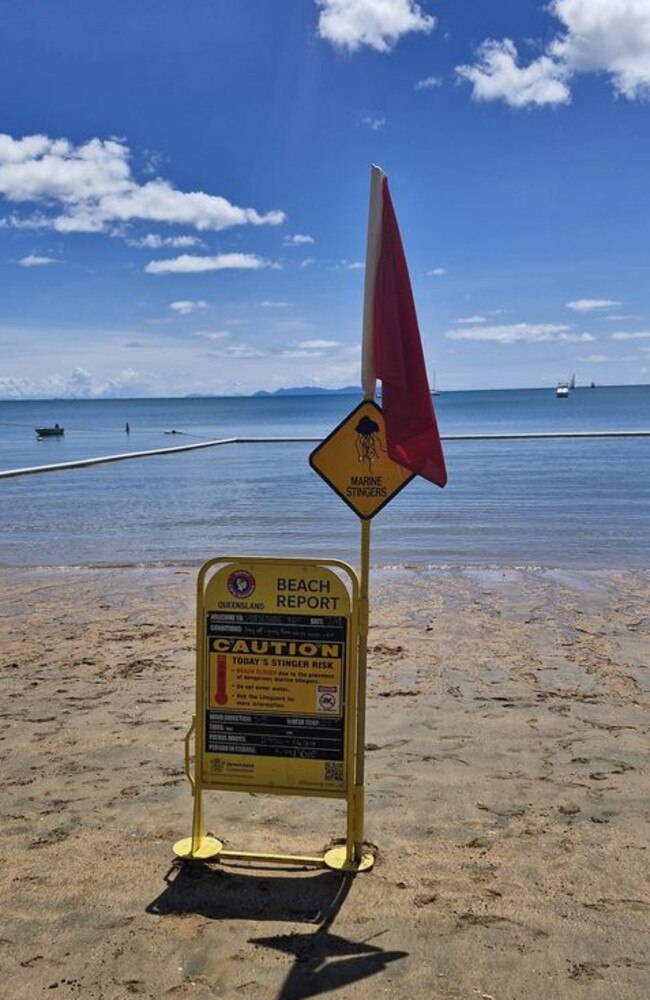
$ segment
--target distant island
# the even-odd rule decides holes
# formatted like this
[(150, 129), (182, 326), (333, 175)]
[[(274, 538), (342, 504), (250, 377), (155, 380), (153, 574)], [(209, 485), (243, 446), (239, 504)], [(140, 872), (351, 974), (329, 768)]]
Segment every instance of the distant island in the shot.
[(361, 392), (361, 388), (357, 386), (349, 386), (333, 389), (314, 386), (301, 386), (299, 387), (281, 388), (271, 392), (263, 390), (260, 390), (252, 394), (255, 397), (282, 396), (300, 396), (323, 395), (359, 395)]

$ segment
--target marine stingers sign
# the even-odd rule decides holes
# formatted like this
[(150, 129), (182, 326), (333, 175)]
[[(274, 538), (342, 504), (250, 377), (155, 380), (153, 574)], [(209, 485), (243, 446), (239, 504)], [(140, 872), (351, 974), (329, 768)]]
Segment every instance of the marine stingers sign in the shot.
[(390, 459), (387, 452), (384, 420), (381, 408), (371, 401), (363, 401), (312, 453), (309, 460), (311, 466), (362, 519), (370, 519), (382, 509), (415, 476), (412, 472)]
[(203, 724), (200, 783), (205, 788), (236, 788), (346, 796), (348, 781), (346, 759), (348, 667), (357, 661), (350, 654), (351, 597), (343, 580), (331, 569), (314, 561), (250, 560), (230, 562), (216, 571), (207, 583), (203, 600)]

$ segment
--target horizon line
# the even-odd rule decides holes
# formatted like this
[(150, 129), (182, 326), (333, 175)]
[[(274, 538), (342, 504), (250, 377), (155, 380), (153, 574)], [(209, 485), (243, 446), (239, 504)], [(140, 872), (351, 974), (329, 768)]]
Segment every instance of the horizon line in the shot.
[[(283, 387), (278, 390), (254, 390), (249, 393), (217, 394), (205, 393), (186, 393), (179, 395), (123, 396), (50, 396), (0, 397), (0, 403), (55, 402), (116, 402), (158, 400), (185, 400), (275, 398), (284, 394), (297, 398), (301, 396), (322, 395), (363, 396), (362, 390), (347, 391), (343, 388), (331, 388), (314, 386), (312, 390), (297, 393), (293, 390), (304, 387)], [(437, 389), (436, 396), (465, 392), (505, 392), (528, 391), (554, 391), (555, 385), (544, 384), (533, 386), (513, 386), (494, 388)], [(601, 383), (578, 385), (573, 391), (596, 388), (642, 388), (650, 386), (650, 382), (642, 383)]]

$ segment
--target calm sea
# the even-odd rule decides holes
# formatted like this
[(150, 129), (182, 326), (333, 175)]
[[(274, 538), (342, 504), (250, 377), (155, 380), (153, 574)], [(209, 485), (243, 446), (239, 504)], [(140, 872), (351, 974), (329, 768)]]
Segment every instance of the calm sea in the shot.
[[(218, 554), (331, 556), (357, 562), (359, 528), (356, 517), (307, 466), (312, 443), (229, 446), (77, 470), (0, 481), (0, 565), (25, 566), (197, 563)], [(372, 560), (375, 565), (427, 564), (532, 565), (591, 568), (646, 567), (650, 564), (650, 439), (448, 442), (445, 447), (450, 482), (444, 491), (416, 478), (373, 522)], [(360, 401), (355, 396), (0, 402), (0, 469), (9, 469), (230, 436), (325, 435)], [(443, 393), (435, 399), (441, 434), (519, 431), (650, 429), (650, 386), (576, 389), (567, 400), (556, 400), (553, 389)], [(34, 427), (57, 422), (66, 428), (64, 438), (36, 441)]]

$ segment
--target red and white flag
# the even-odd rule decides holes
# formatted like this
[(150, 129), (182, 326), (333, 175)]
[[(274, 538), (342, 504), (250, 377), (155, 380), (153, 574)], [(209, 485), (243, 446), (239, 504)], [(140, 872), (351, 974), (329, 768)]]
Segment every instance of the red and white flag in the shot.
[(424, 361), (416, 313), (406, 260), (386, 176), (380, 168), (373, 166), (371, 170), (371, 185), (366, 262), (362, 348), (362, 387), (366, 398), (374, 398), (377, 378), (382, 382), (382, 406), (386, 428), (388, 454), (393, 460), (441, 487), (447, 483), (446, 468)]

